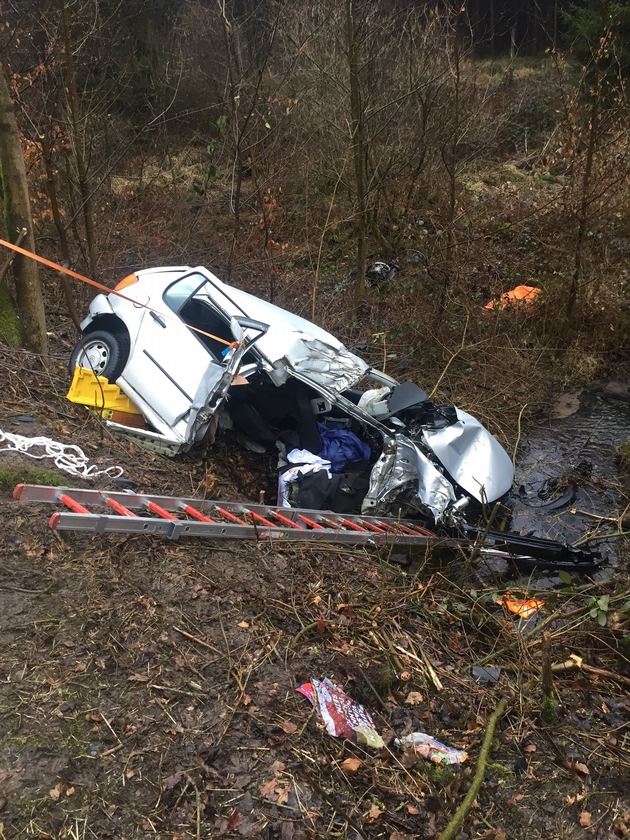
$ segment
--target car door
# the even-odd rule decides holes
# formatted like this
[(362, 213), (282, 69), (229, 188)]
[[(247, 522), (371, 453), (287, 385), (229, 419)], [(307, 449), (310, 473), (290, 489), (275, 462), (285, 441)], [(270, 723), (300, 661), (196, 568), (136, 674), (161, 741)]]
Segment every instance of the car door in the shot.
[(124, 372), (124, 380), (168, 426), (174, 426), (189, 410), (198, 395), (202, 383), (219, 379), (223, 372), (223, 365), (210, 354), (193, 332), (172, 312), (161, 312), (153, 310), (146, 310), (136, 336), (130, 359)]

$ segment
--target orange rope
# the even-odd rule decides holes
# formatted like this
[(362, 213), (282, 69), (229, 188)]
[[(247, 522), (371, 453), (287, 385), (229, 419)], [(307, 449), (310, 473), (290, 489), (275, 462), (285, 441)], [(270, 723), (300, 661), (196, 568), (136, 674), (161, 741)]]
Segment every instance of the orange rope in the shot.
[[(56, 263), (7, 241), (0, 239), (0, 244), (20, 254), (36, 261), (55, 270), (66, 274), (78, 280), (109, 294), (115, 295), (139, 307), (147, 309), (149, 311), (156, 311), (151, 307), (133, 299), (122, 293), (117, 291), (61, 265)], [(231, 348), (238, 346), (238, 342), (234, 341), (230, 342), (220, 337), (207, 332), (199, 328), (185, 324), (190, 330), (215, 340)], [(156, 312), (159, 316), (164, 317), (163, 313)], [(172, 316), (165, 316), (170, 319)], [(171, 320), (176, 320), (173, 316)], [(180, 323), (186, 323), (181, 320)]]

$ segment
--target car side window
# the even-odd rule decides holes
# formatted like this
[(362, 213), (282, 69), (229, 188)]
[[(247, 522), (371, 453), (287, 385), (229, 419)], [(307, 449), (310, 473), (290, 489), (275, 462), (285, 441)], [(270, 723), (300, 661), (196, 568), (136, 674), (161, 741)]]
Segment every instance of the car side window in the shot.
[(224, 353), (229, 343), (234, 341), (229, 325), (223, 317), (210, 305), (199, 298), (197, 294), (206, 283), (206, 279), (198, 274), (191, 274), (182, 278), (167, 288), (163, 295), (163, 299), (169, 308), (173, 311), (187, 324), (208, 334), (195, 332), (195, 336), (205, 347), (217, 361), (221, 362)]
[[(167, 306), (181, 318), (183, 322), (204, 332), (202, 333), (195, 332), (196, 337), (216, 360), (221, 364), (226, 350), (235, 340), (227, 318), (211, 305), (208, 292), (202, 288), (208, 283), (201, 274), (190, 274), (177, 281), (167, 288), (163, 295), (163, 299)], [(243, 357), (243, 363), (257, 363), (257, 356), (250, 349)]]
[(205, 278), (198, 274), (192, 274), (184, 277), (169, 286), (165, 291), (163, 295), (163, 300), (172, 311), (179, 315), (182, 308), (186, 303), (206, 282)]
[(222, 360), (223, 354), (234, 339), (228, 323), (211, 306), (195, 298), (191, 298), (184, 304), (179, 313), (183, 321), (191, 326), (204, 331), (204, 333), (194, 333), (215, 358)]

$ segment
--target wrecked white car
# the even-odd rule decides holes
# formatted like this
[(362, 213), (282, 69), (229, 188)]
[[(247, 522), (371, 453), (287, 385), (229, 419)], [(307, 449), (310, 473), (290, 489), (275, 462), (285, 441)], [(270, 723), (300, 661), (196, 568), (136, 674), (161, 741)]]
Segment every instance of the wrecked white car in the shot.
[(84, 335), (71, 353), (70, 368), (86, 368), (116, 384), (141, 414), (143, 429), (108, 420), (109, 427), (145, 445), (173, 455), (182, 453), (226, 427), (235, 429), (251, 446), (280, 448), (285, 503), (301, 507), (359, 510), (364, 514), (393, 515), (417, 512), (441, 522), (453, 517), (470, 502), (492, 503), (504, 496), (513, 484), (513, 463), (503, 448), (478, 421), (457, 407), (436, 405), (413, 382), (400, 383), (370, 366), (320, 327), (223, 282), (203, 267), (167, 267), (140, 271), (122, 280), (112, 293), (95, 296), (82, 327)]

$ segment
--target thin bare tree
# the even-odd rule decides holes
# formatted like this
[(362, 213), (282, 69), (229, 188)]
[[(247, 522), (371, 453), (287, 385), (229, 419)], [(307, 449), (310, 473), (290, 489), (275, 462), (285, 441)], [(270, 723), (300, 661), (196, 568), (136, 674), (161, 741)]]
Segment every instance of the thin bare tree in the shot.
[[(19, 133), (9, 90), (2, 65), (0, 65), (0, 167), (2, 178), (2, 193), (5, 223), (8, 237), (23, 231), (22, 247), (31, 252), (35, 252), (35, 245), (26, 171)], [(37, 352), (45, 354), (48, 350), (45, 313), (42, 290), (36, 261), (19, 254), (13, 262), (17, 307), (21, 320), (25, 344)]]

